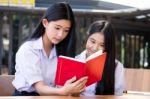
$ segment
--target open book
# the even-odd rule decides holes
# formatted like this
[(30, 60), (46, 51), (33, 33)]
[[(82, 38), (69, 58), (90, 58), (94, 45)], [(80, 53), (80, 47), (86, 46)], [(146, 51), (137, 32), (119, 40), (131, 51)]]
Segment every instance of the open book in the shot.
[(96, 82), (101, 80), (102, 76), (105, 63), (106, 57), (106, 52), (102, 53), (102, 51), (99, 51), (89, 56), (86, 60), (87, 61), (82, 61), (78, 59), (68, 57), (64, 56), (60, 56), (58, 57), (58, 61), (56, 75), (55, 81), (56, 85), (58, 85), (63, 86), (67, 80), (68, 80), (75, 76), (78, 78), (76, 79), (80, 79), (81, 77), (88, 76), (88, 80), (86, 84), (86, 86), (88, 86)]

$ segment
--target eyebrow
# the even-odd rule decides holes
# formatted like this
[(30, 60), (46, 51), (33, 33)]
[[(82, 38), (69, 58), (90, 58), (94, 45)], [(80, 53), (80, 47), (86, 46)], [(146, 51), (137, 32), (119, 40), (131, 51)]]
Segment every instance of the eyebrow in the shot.
[[(90, 39), (96, 41), (95, 39), (91, 37)], [(100, 42), (100, 44), (106, 44), (104, 42)]]
[(96, 41), (94, 38), (90, 37), (90, 39)]
[[(55, 23), (56, 26), (63, 27), (63, 26), (56, 24)], [(69, 29), (71, 27), (64, 27)]]

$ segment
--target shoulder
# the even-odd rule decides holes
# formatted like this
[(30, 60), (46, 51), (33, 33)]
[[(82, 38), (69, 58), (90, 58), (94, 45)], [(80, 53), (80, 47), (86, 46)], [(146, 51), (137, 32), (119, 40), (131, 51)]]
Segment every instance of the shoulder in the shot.
[[(22, 44), (16, 54), (16, 62), (17, 64), (21, 64), (26, 62), (29, 61), (27, 62), (32, 61), (32, 62), (29, 62), (31, 63), (34, 61), (39, 61), (40, 57), (41, 51), (37, 49), (36, 50), (34, 46), (35, 46), (34, 42), (35, 44), (35, 41), (26, 41), (26, 42)], [(27, 64), (29, 63), (26, 63), (26, 65)]]
[(23, 51), (28, 49), (32, 49), (33, 47), (33, 41), (28, 41), (24, 42), (19, 48), (19, 52), (20, 50)]
[(115, 75), (115, 95), (122, 95), (123, 93), (125, 84), (124, 81), (125, 77), (124, 79), (124, 67), (122, 63), (120, 61), (116, 60), (116, 64)]
[(116, 65), (116, 69), (120, 69), (118, 68), (122, 69), (121, 68), (123, 69), (124, 67), (122, 63), (118, 60), (115, 60)]
[(36, 40), (30, 40), (32, 41), (27, 41), (22, 44), (19, 48), (17, 52), (17, 55), (19, 55), (22, 54), (20, 55), (30, 53), (32, 52), (32, 53), (36, 51), (35, 48), (35, 46)]
[(120, 73), (124, 74), (124, 67), (122, 63), (119, 61), (117, 60), (115, 61), (116, 65), (115, 73), (118, 77), (120, 75), (118, 74), (122, 74)]

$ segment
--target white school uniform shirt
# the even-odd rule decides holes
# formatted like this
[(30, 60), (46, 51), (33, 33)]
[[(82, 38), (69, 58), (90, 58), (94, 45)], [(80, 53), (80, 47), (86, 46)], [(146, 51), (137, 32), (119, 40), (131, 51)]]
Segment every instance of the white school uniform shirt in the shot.
[[(115, 90), (114, 94), (117, 95), (122, 95), (124, 90), (124, 71), (123, 64), (122, 64), (118, 61), (116, 59), (117, 65), (115, 71)], [(91, 96), (95, 95), (96, 90), (95, 92), (96, 84), (97, 83), (95, 83), (91, 85), (87, 87), (86, 87), (85, 91), (81, 93), (81, 96)], [(86, 58), (86, 50), (84, 51), (80, 54), (75, 57), (77, 59), (83, 60), (83, 62)]]
[(38, 38), (40, 39), (25, 42), (19, 49), (17, 53), (16, 54), (16, 63), (15, 68), (16, 70), (15, 77), (12, 83), (15, 88), (19, 91), (25, 91), (30, 92), (35, 91), (33, 84), (39, 81), (43, 81), (46, 85), (51, 86), (55, 86), (55, 77), (57, 61), (57, 59), (56, 50), (55, 45), (52, 49), (50, 53), (49, 57), (47, 56), (43, 46), (42, 37)]

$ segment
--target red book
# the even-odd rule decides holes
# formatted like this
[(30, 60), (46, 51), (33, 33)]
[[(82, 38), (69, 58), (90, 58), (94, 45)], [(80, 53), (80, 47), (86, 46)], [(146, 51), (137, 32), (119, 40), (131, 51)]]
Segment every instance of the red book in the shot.
[(88, 76), (88, 80), (86, 84), (86, 86), (88, 86), (96, 82), (101, 80), (103, 72), (105, 62), (106, 58), (106, 52), (102, 53), (102, 51), (98, 51), (87, 58), (86, 61), (82, 61), (78, 59), (68, 57), (64, 56), (60, 56), (58, 57), (58, 61), (56, 75), (55, 81), (56, 85), (58, 85), (63, 86), (67, 80), (68, 80), (75, 76), (78, 78), (76, 79), (80, 79), (81, 77)]

